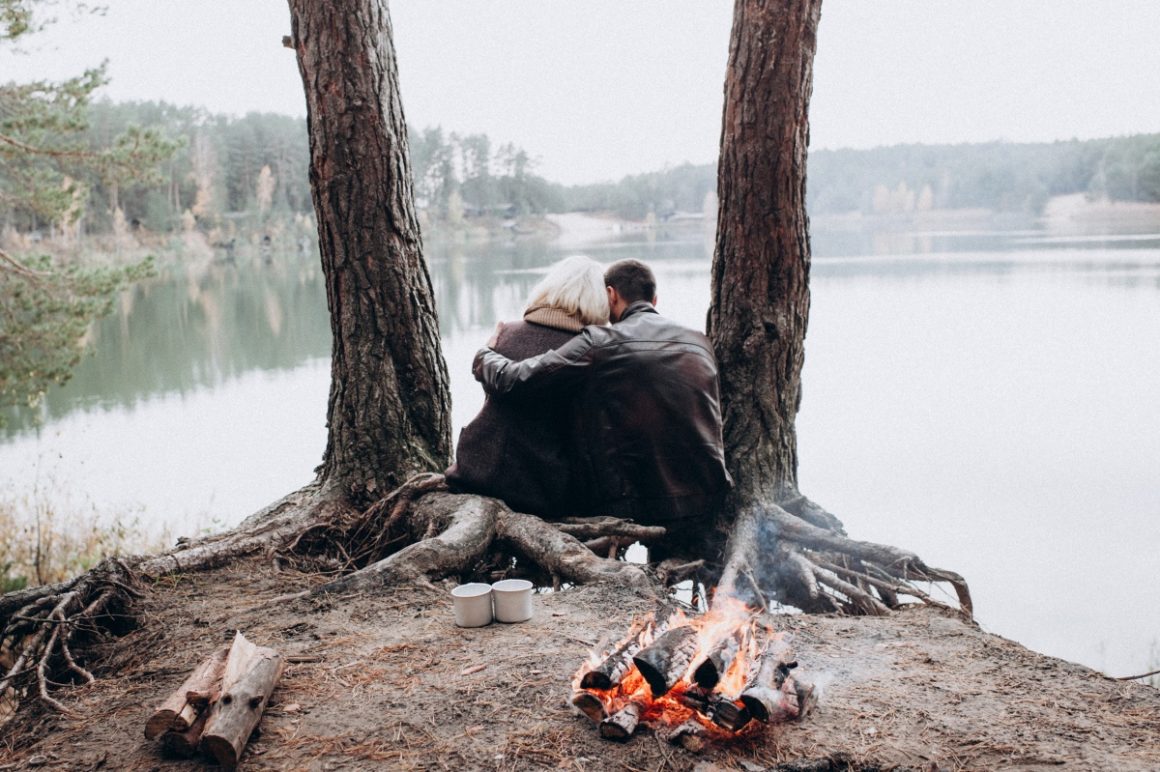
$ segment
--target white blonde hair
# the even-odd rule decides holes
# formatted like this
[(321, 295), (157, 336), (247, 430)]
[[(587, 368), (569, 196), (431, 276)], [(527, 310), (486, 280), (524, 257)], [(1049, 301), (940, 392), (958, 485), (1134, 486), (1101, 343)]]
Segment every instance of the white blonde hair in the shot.
[(525, 311), (540, 307), (554, 308), (576, 317), (583, 324), (606, 324), (609, 320), (609, 310), (602, 265), (585, 256), (576, 255), (565, 258), (553, 265), (547, 274), (530, 292)]

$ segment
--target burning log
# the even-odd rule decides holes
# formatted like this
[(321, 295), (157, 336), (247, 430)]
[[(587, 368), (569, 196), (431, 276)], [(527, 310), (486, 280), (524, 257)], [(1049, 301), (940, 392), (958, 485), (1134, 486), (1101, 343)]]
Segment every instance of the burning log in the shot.
[(803, 713), (796, 684), (789, 674), (797, 665), (797, 661), (787, 661), (788, 647), (774, 645), (762, 655), (759, 666), (739, 698), (754, 719), (767, 723), (794, 719)]
[(722, 674), (727, 670), (739, 651), (742, 637), (740, 629), (733, 634), (720, 641), (696, 668), (693, 674), (693, 680), (700, 687), (711, 690), (717, 685)]
[(146, 739), (154, 739), (168, 731), (183, 733), (194, 724), (200, 711), (204, 709), (209, 700), (208, 696), (220, 681), (229, 651), (229, 647), (222, 647), (197, 666), (176, 691), (169, 696), (147, 721), (145, 728)]
[(752, 714), (746, 706), (739, 706), (734, 701), (715, 695), (716, 699), (711, 701), (710, 708), (710, 716), (714, 723), (732, 732), (738, 732), (752, 720)]
[(632, 658), (641, 674), (649, 684), (653, 697), (658, 697), (668, 692), (685, 673), (696, 650), (697, 644), (697, 632), (692, 626), (686, 625), (669, 630), (661, 635), (648, 647), (643, 649)]
[(580, 684), (581, 688), (588, 689), (608, 690), (617, 685), (631, 669), (633, 656), (642, 648), (641, 640), (646, 628), (645, 624), (639, 624), (626, 637), (600, 664), (582, 676)]
[(602, 721), (600, 725), (600, 733), (602, 738), (624, 742), (630, 738), (637, 728), (642, 712), (642, 706), (637, 702), (629, 702), (625, 707)]
[(234, 769), (253, 730), (259, 721), (282, 670), (282, 655), (273, 649), (258, 646), (248, 641), (239, 633), (235, 636), (222, 677), (221, 696), (212, 707), (200, 747), (214, 758), (224, 769)]
[(587, 691), (578, 691), (573, 696), (571, 703), (594, 722), (599, 723), (603, 721), (607, 716), (603, 702), (597, 695)]
[(737, 732), (751, 721), (752, 717), (747, 708), (719, 694), (710, 693), (706, 690), (696, 687), (692, 687), (676, 695), (676, 699), (682, 704), (694, 710), (711, 720), (717, 725), (731, 732)]

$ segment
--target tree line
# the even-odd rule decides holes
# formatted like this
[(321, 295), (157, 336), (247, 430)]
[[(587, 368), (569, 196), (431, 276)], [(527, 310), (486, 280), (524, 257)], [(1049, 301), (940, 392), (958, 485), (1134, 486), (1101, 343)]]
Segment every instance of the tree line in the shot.
[[(312, 214), (308, 175), (309, 152), (305, 119), (260, 112), (237, 117), (159, 102), (93, 102), (84, 121), (59, 120), (53, 131), (73, 133), (73, 141), (103, 162), (82, 165), (46, 185), (48, 172), (30, 163), (7, 163), (0, 180), (7, 187), (40, 192), (36, 198), (0, 197), (0, 224), (26, 233), (46, 229), (70, 217), (83, 233), (108, 233), (123, 227), (142, 227), (155, 232), (214, 228), (230, 222), (237, 227), (260, 227), (272, 218)], [(1051, 196), (1078, 193), (1118, 201), (1160, 202), (1160, 133), (1108, 139), (1017, 144), (903, 145), (865, 150), (817, 150), (810, 154), (806, 204), (813, 215), (855, 212), (886, 215), (936, 209), (980, 208), (997, 212), (1039, 214)], [(408, 132), (416, 200), (425, 222), (434, 228), (453, 228), (475, 218), (507, 219), (565, 211), (609, 212), (632, 221), (705, 211), (716, 193), (716, 164), (686, 164), (606, 182), (565, 186), (537, 174), (537, 161), (514, 143), (495, 144), (486, 134), (462, 134), (429, 127)]]

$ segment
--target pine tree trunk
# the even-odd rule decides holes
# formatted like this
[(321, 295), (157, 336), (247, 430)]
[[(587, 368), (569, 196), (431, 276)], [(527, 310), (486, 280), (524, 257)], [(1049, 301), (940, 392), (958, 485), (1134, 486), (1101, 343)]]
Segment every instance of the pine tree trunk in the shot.
[(311, 160), (310, 173), (333, 336), (331, 388), (327, 416), (329, 435), (319, 475), (325, 486), (337, 486), (356, 503), (378, 498), (418, 471), (442, 471), (450, 460), (450, 399), (430, 279), (422, 254), (421, 238), (413, 202), (409, 150), (386, 0), (335, 0), (323, 3), (291, 0), (292, 36), (307, 100)]
[(801, 398), (801, 371), (810, 300), (809, 287), (810, 248), (805, 201), (806, 159), (809, 136), (808, 111), (821, 0), (736, 0), (725, 86), (725, 99), (718, 178), (719, 216), (712, 275), (712, 301), (707, 325), (720, 365), (725, 444), (737, 502), (781, 500), (796, 490), (797, 450), (794, 422)]

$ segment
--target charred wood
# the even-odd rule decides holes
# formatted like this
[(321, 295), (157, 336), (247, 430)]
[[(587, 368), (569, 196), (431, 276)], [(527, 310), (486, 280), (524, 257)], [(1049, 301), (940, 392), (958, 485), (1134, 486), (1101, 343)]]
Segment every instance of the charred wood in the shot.
[(669, 630), (658, 637), (652, 644), (635, 655), (633, 661), (649, 685), (654, 697), (658, 697), (668, 692), (684, 674), (690, 663), (697, 646), (697, 635), (695, 629), (687, 625)]
[(717, 685), (721, 676), (731, 665), (741, 645), (741, 633), (738, 631), (719, 642), (694, 670), (693, 679), (698, 686), (707, 689), (711, 689)]
[(603, 702), (598, 696), (588, 691), (578, 691), (572, 696), (571, 704), (578, 709), (594, 722), (599, 723), (603, 721), (607, 716)]
[(690, 719), (678, 725), (660, 729), (657, 734), (668, 743), (679, 745), (689, 751), (695, 753), (701, 751), (704, 747), (703, 735), (705, 730), (695, 719)]
[(789, 673), (798, 665), (796, 661), (788, 659), (790, 652), (788, 646), (776, 640), (760, 658), (759, 665), (741, 695), (740, 700), (754, 719), (766, 723), (783, 721), (796, 718), (801, 714), (801, 706), (798, 700), (796, 686)]
[(630, 670), (633, 663), (632, 657), (642, 648), (641, 640), (646, 628), (644, 624), (635, 627), (635, 632), (630, 630), (630, 634), (598, 665), (583, 675), (581, 679), (580, 686), (585, 689), (609, 690), (618, 684)]
[(636, 702), (630, 702), (623, 708), (602, 721), (600, 725), (600, 733), (602, 738), (618, 741), (625, 741), (630, 738), (637, 728), (642, 711), (642, 706)]

